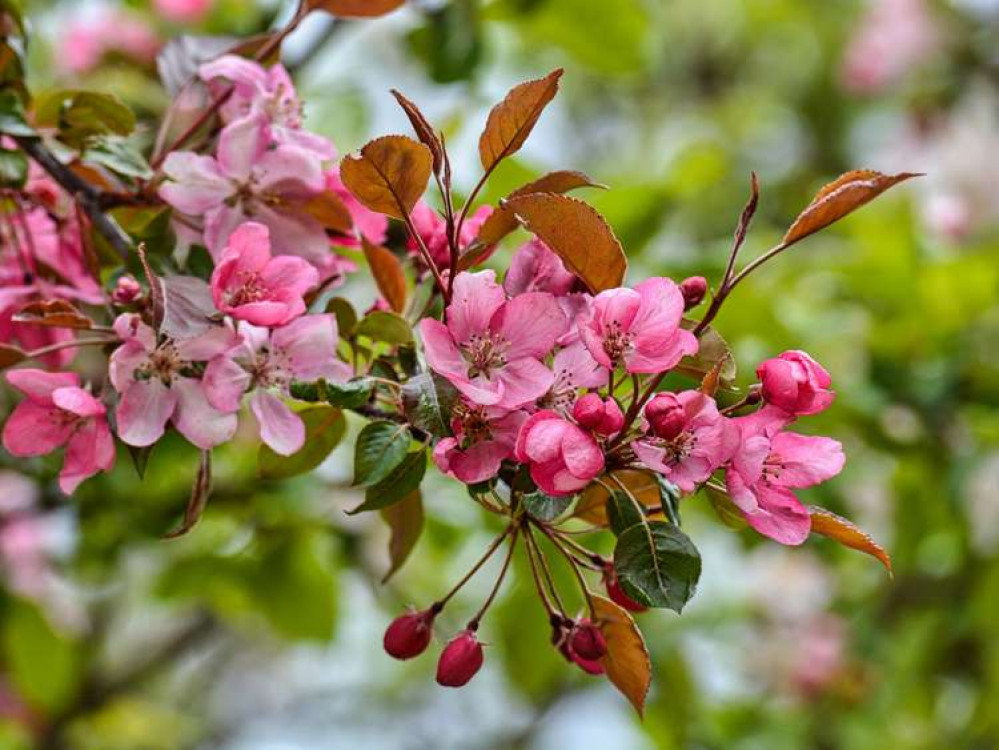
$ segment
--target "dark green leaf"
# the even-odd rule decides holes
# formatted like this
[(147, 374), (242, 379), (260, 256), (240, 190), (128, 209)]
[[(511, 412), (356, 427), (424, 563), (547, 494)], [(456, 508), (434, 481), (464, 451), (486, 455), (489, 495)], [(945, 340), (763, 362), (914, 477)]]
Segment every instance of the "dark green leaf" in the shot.
[(121, 99), (110, 93), (91, 91), (62, 90), (54, 92), (40, 99), (35, 105), (37, 124), (59, 128), (61, 140), (73, 147), (82, 147), (88, 140), (99, 136), (112, 135), (127, 136), (135, 129), (136, 121), (134, 113)]
[(403, 385), (402, 396), (404, 411), (410, 424), (419, 429), (437, 437), (445, 437), (451, 434), (451, 413), (459, 397), (458, 392), (450, 382), (432, 373), (425, 373), (412, 378)]
[(698, 551), (688, 537), (673, 524), (654, 521), (645, 524), (634, 525), (619, 536), (614, 555), (614, 566), (622, 588), (634, 600), (651, 607), (666, 607), (679, 613), (694, 593), (701, 573), (701, 559)]
[(359, 507), (347, 512), (351, 515), (365, 511), (378, 510), (388, 507), (402, 500), (413, 491), (417, 490), (425, 474), (426, 468), (426, 451), (422, 449), (407, 454), (402, 461), (383, 479), (367, 489), (365, 495), (365, 500)]
[(373, 485), (386, 478), (405, 459), (411, 438), (407, 426), (383, 420), (369, 423), (361, 432), (356, 442), (354, 466), (354, 485)]
[(556, 496), (551, 496), (539, 490), (523, 496), (522, 501), (527, 513), (538, 520), (546, 522), (552, 521), (565, 512), (575, 499), (576, 495)]
[(333, 406), (350, 409), (358, 408), (370, 400), (374, 387), (374, 380), (365, 377), (351, 380), (345, 383), (332, 383), (322, 380), (309, 383), (303, 382), (293, 382), (289, 389), (290, 395), (295, 399), (314, 403), (326, 401)]
[(352, 305), (345, 299), (338, 297), (334, 297), (327, 302), (325, 310), (328, 313), (332, 313), (336, 317), (339, 334), (341, 338), (348, 339), (353, 337), (358, 320), (357, 315)]
[(636, 505), (636, 501), (631, 498), (624, 491), (613, 491), (608, 498), (606, 508), (611, 530), (616, 536), (620, 536), (628, 529), (637, 524), (642, 524), (645, 519), (644, 513)]
[(24, 153), (13, 149), (0, 149), (0, 187), (19, 189), (23, 187), (26, 181), (28, 172), (28, 160)]
[(0, 133), (17, 136), (36, 136), (35, 130), (25, 121), (23, 108), (20, 98), (11, 90), (0, 91)]
[(424, 521), (422, 497), (419, 491), (415, 490), (397, 502), (381, 511), (381, 515), (392, 531), (389, 545), (390, 567), (381, 582), (386, 583), (405, 562), (418, 540), (422, 532)]
[(347, 422), (339, 409), (324, 405), (309, 408), (299, 413), (306, 427), (306, 438), (303, 448), (291, 456), (281, 456), (265, 445), (261, 445), (258, 457), (258, 474), (263, 479), (282, 479), (305, 473), (319, 466), (343, 438)]
[(409, 343), (413, 341), (412, 330), (408, 322), (400, 316), (391, 312), (378, 310), (369, 314), (361, 320), (356, 329), (356, 334), (366, 336), (375, 341), (396, 345)]
[(127, 140), (119, 137), (105, 136), (97, 139), (85, 150), (82, 156), (84, 161), (99, 164), (120, 175), (133, 178), (148, 179), (154, 175), (145, 159), (138, 149)]

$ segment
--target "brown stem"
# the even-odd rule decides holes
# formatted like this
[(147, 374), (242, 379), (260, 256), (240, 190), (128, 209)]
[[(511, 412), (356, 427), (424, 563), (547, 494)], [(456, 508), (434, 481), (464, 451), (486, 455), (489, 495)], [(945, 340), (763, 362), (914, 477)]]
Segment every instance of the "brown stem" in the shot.
[(499, 536), (497, 536), (487, 549), (485, 553), (445, 596), (435, 602), (431, 607), (436, 611), (441, 611), (446, 604), (478, 571), (490, 558), (499, 547), (507, 536), (513, 531), (514, 525), (510, 523)]
[(547, 536), (557, 550), (564, 556), (576, 578), (579, 584), (582, 593), (586, 601), (592, 618), (596, 620), (596, 609), (590, 592), (585, 579), (576, 560), (562, 545), (561, 540), (545, 527), (541, 525), (535, 524), (540, 531)]
[(488, 610), (495, 598), (507, 574), (516, 547), (520, 526), (515, 526), (510, 539), (509, 548), (500, 571), (488, 597), (474, 617), (468, 623), (467, 628), (472, 631), (476, 631), (482, 618)]

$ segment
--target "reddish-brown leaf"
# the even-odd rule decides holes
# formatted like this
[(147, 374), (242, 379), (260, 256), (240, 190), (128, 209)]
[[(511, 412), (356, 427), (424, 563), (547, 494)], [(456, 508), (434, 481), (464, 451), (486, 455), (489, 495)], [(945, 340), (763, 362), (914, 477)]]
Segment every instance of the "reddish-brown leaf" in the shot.
[[(595, 182), (582, 172), (566, 170), (562, 170), (549, 173), (520, 187), (508, 195), (506, 200), (519, 196), (537, 193), (564, 193), (580, 187), (593, 187), (604, 188), (605, 186)], [(488, 245), (496, 244), (519, 225), (512, 209), (500, 206), (493, 211), (483, 224), (477, 236), (477, 243)]]
[(0, 370), (18, 364), (26, 360), (27, 356), (25, 352), (16, 346), (8, 344), (0, 344)]
[(399, 260), (391, 251), (383, 247), (372, 243), (362, 236), (362, 247), (378, 289), (394, 312), (402, 313), (405, 308), (407, 293), (406, 278)]
[(795, 221), (781, 241), (784, 246), (790, 245), (820, 230), (851, 213), (898, 183), (920, 175), (916, 173), (902, 173), (894, 175), (887, 175), (871, 170), (856, 170), (844, 174), (822, 188)]
[(880, 561), (888, 571), (889, 575), (893, 574), (891, 559), (888, 553), (865, 532), (848, 520), (820, 507), (810, 505), (809, 510), (811, 517), (811, 531), (828, 537), (847, 547), (863, 552), (874, 557)]
[(305, 211), (314, 218), (326, 229), (342, 234), (350, 234), (353, 229), (353, 219), (342, 199), (334, 192), (327, 190), (310, 197), (305, 203), (303, 207)]
[(304, 0), (305, 6), (310, 10), (321, 10), (340, 17), (368, 18), (384, 15), (399, 8), (404, 4), (405, 0)]
[(609, 680), (632, 704), (639, 714), (643, 714), (646, 697), (651, 684), (652, 674), (651, 661), (641, 633), (631, 616), (626, 610), (605, 598), (593, 594), (593, 602), (600, 629), (606, 641), (607, 651), (601, 661)]
[(519, 150), (529, 135), (547, 104), (551, 101), (557, 92), (562, 69), (557, 69), (543, 78), (525, 82), (516, 86), (491, 110), (479, 143), (480, 158), (483, 167), (488, 173), (502, 160)]
[(341, 161), (341, 178), (344, 184), (357, 199), (369, 209), (403, 220), (411, 211), (425, 190), (432, 170), (432, 155), (426, 146), (406, 136), (391, 135), (372, 140), (361, 149), (359, 156), (348, 155)]
[(604, 483), (592, 482), (582, 493), (574, 509), (573, 516), (599, 526), (605, 525), (609, 522), (605, 507), (610, 494), (603, 484), (614, 489), (619, 489), (618, 481), (642, 504), (648, 508), (654, 508), (661, 505), (660, 487), (655, 475), (650, 471), (642, 469), (620, 469), (602, 478)]
[(388, 581), (403, 565), (420, 537), (423, 527), (424, 517), (422, 497), (418, 489), (407, 495), (401, 500), (381, 510), (381, 515), (392, 531), (389, 546), (390, 568), (383, 578), (382, 583)]
[(52, 300), (31, 302), (20, 309), (12, 318), (15, 322), (39, 325), (48, 327), (67, 328), (84, 330), (92, 328), (93, 324), (92, 320), (80, 312), (68, 301), (58, 300)]
[(416, 105), (395, 88), (391, 92), (407, 116), (419, 140), (430, 150), (432, 157), (432, 168), (434, 173), (439, 175), (443, 166), (444, 156), (444, 150), (442, 142), (436, 132)]
[(627, 269), (627, 262), (622, 246), (605, 220), (593, 207), (581, 201), (563, 195), (547, 193), (537, 193), (512, 198), (504, 202), (504, 207), (514, 212), (521, 224), (543, 241), (561, 258), (569, 270), (576, 274), (594, 294), (604, 290), (621, 286)]

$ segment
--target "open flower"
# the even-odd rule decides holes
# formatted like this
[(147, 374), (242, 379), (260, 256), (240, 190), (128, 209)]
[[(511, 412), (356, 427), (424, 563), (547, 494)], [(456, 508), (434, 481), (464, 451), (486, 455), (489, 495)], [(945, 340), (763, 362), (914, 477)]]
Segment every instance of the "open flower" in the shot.
[(656, 277), (640, 283), (633, 289), (621, 288), (606, 290), (595, 297), (589, 314), (582, 317), (579, 326), (582, 339), (598, 362), (611, 370), (621, 363), (629, 373), (656, 373), (668, 370), (675, 366), (683, 356), (696, 354), (698, 347), (696, 336), (680, 327), (685, 302), (682, 293), (674, 282), (666, 278)]
[(299, 255), (321, 268), (329, 253), (329, 242), (321, 223), (306, 212), (304, 206), (308, 199), (323, 190), (325, 183), (320, 160), (315, 154), (293, 145), (283, 144), (272, 148), (267, 119), (262, 113), (255, 113), (229, 124), (221, 131), (215, 157), (188, 152), (172, 152), (164, 162), (163, 171), (169, 180), (160, 189), (160, 196), (178, 211), (193, 217), (204, 217), (204, 242), (214, 257), (218, 258), (232, 233), (243, 221), (252, 220), (266, 225), (271, 230), (272, 250), (279, 255)]
[(512, 458), (519, 430), (528, 417), (525, 411), (514, 411), (462, 402), (455, 408), (451, 424), (455, 436), (441, 439), (435, 447), (433, 454), (435, 462), (440, 470), (467, 484), (475, 484), (496, 476), (503, 460)]
[(739, 432), (730, 420), (719, 414), (715, 400), (695, 389), (677, 393), (660, 393), (645, 407), (649, 430), (645, 436), (633, 442), (632, 447), (638, 459), (647, 467), (661, 474), (686, 492), (692, 492), (697, 484), (704, 481), (730, 458), (738, 444)]
[(111, 356), (109, 373), (112, 385), (122, 395), (116, 412), (118, 436), (127, 444), (139, 447), (151, 445), (161, 438), (169, 421), (185, 438), (200, 449), (208, 449), (231, 439), (236, 429), (236, 416), (213, 408), (205, 397), (195, 364), (208, 361), (231, 348), (238, 340), (231, 328), (220, 326), (194, 338), (184, 339), (157, 338), (156, 333), (135, 314), (123, 314), (115, 322), (115, 330), (124, 343)]
[(554, 380), (550, 389), (539, 401), (539, 406), (553, 409), (565, 414), (570, 414), (580, 388), (600, 388), (607, 384), (609, 374), (607, 369), (598, 364), (580, 340), (562, 348), (556, 353), (553, 362)]
[(810, 436), (783, 431), (789, 419), (783, 412), (768, 407), (751, 415), (732, 420), (740, 430), (741, 442), (726, 472), (726, 485), (731, 498), (746, 518), (748, 523), (761, 534), (787, 545), (801, 544), (810, 534), (810, 514), (791, 490), (818, 484), (838, 474), (845, 462), (841, 444), (831, 438)]
[(586, 487), (604, 469), (604, 457), (595, 439), (587, 432), (554, 411), (542, 410), (532, 415), (521, 428), (517, 441), (515, 455), (518, 461), (529, 464), (532, 479), (547, 494), (556, 496), (574, 493)]
[(832, 382), (829, 373), (805, 352), (792, 349), (762, 363), (756, 371), (762, 385), (762, 396), (765, 401), (793, 415), (809, 415), (819, 413), (828, 407), (836, 395), (828, 389)]
[(538, 239), (532, 239), (521, 246), (513, 255), (509, 269), (504, 279), (504, 287), (511, 296), (527, 292), (548, 292), (557, 296), (568, 295), (577, 281), (575, 275), (568, 271), (561, 260), (545, 243)]
[(352, 375), (349, 365), (336, 358), (338, 332), (335, 316), (325, 314), (304, 316), (272, 331), (241, 322), (238, 329), (241, 340), (234, 347), (212, 359), (204, 373), (204, 390), (209, 403), (221, 412), (232, 414), (239, 410), (243, 394), (251, 390), (250, 407), (257, 420), (261, 439), (278, 454), (291, 455), (302, 448), (305, 438), (305, 426), (301, 418), (282, 400), (293, 380), (312, 381), (322, 378), (332, 382), (344, 382)]
[(319, 276), (317, 271), (303, 259), (289, 256), (272, 258), (268, 227), (254, 222), (247, 222), (234, 231), (211, 278), (212, 297), (217, 308), (237, 319), (259, 326), (278, 326), (286, 324), (306, 311), (303, 295), (318, 284)]
[(452, 382), (455, 387), (474, 403), (513, 409), (538, 399), (548, 391), (554, 380), (553, 372), (540, 360), (550, 353), (566, 326), (566, 320), (554, 297), (545, 293), (529, 293), (507, 300), (503, 290), (495, 281), (495, 273), (489, 270), (476, 273), (460, 273), (455, 280), (453, 298), (446, 312), (447, 325), (432, 319), (421, 320), (420, 327), (429, 366)]
[(20, 458), (45, 455), (65, 445), (66, 450), (63, 467), (59, 477), (60, 488), (67, 494), (73, 493), (81, 482), (99, 472), (109, 470), (114, 464), (116, 449), (108, 426), (105, 405), (80, 386), (79, 376), (74, 373), (51, 373), (35, 369), (22, 369), (9, 372), (6, 377), (9, 384), (28, 397), (16, 407), (4, 426), (3, 446), (11, 454)]

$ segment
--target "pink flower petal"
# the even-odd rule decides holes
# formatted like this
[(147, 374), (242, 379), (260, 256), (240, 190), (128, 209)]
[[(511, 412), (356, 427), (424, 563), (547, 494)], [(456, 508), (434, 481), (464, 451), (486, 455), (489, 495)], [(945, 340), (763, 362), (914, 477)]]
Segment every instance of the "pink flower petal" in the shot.
[(304, 444), (306, 435), (305, 426), (300, 417), (291, 410), (281, 399), (262, 389), (257, 389), (250, 401), (251, 409), (257, 419), (262, 441), (279, 455), (288, 456), (300, 450)]
[(495, 313), (505, 303), (505, 294), (501, 286), (495, 282), (495, 271), (487, 270), (474, 273), (462, 272), (455, 279), (452, 301), (447, 310), (447, 325), (456, 342), (465, 343), (473, 334), (482, 334), (488, 330), (490, 321)]
[(841, 445), (838, 441), (825, 437), (800, 435), (792, 432), (781, 432), (775, 436), (772, 442), (772, 450), (780, 457), (781, 467), (775, 482), (785, 487), (800, 488), (816, 485), (840, 473), (845, 463), (845, 456)]
[(235, 414), (227, 414), (212, 407), (204, 393), (201, 382), (190, 378), (175, 378), (171, 391), (176, 392), (177, 404), (173, 422), (178, 431), (189, 441), (197, 447), (206, 450), (233, 439), (237, 426), (237, 418)]
[(52, 401), (59, 408), (76, 416), (86, 418), (105, 414), (106, 410), (104, 405), (88, 392), (78, 387), (57, 388), (52, 394)]
[(507, 357), (511, 360), (527, 357), (545, 357), (553, 350), (556, 341), (566, 330), (568, 323), (565, 316), (554, 297), (548, 293), (533, 292), (523, 294), (509, 301), (496, 312), (490, 324), (491, 328), (499, 331), (510, 344)]
[(127, 444), (138, 447), (151, 445), (161, 438), (165, 431), (165, 426), (177, 406), (177, 395), (174, 390), (164, 385), (158, 378), (144, 380), (135, 380), (124, 390), (116, 412), (118, 437)]
[(31, 400), (40, 404), (52, 404), (52, 393), (57, 389), (79, 386), (80, 380), (76, 373), (66, 372), (51, 373), (43, 370), (28, 368), (9, 371), (6, 375), (7, 382), (13, 387), (20, 391)]
[(19, 457), (30, 457), (44, 455), (62, 446), (70, 437), (75, 427), (75, 422), (64, 418), (65, 414), (56, 406), (45, 406), (30, 400), (24, 400), (16, 407), (5, 423), (2, 436), (3, 447), (12, 455)]
[(101, 418), (88, 421), (69, 440), (62, 469), (59, 476), (59, 486), (65, 494), (72, 494), (81, 482), (101, 471), (111, 470), (115, 460), (115, 448), (113, 439), (105, 419)]
[(243, 395), (249, 386), (252, 378), (250, 374), (245, 369), (228, 357), (221, 356), (209, 361), (202, 380), (202, 386), (207, 400), (214, 408), (227, 413), (235, 412), (239, 410)]
[(159, 190), (160, 197), (174, 208), (182, 213), (198, 216), (218, 206), (235, 192), (235, 187), (221, 172), (217, 163), (213, 158), (196, 154), (192, 152), (173, 152), (164, 160), (163, 173), (171, 180), (162, 185)]

